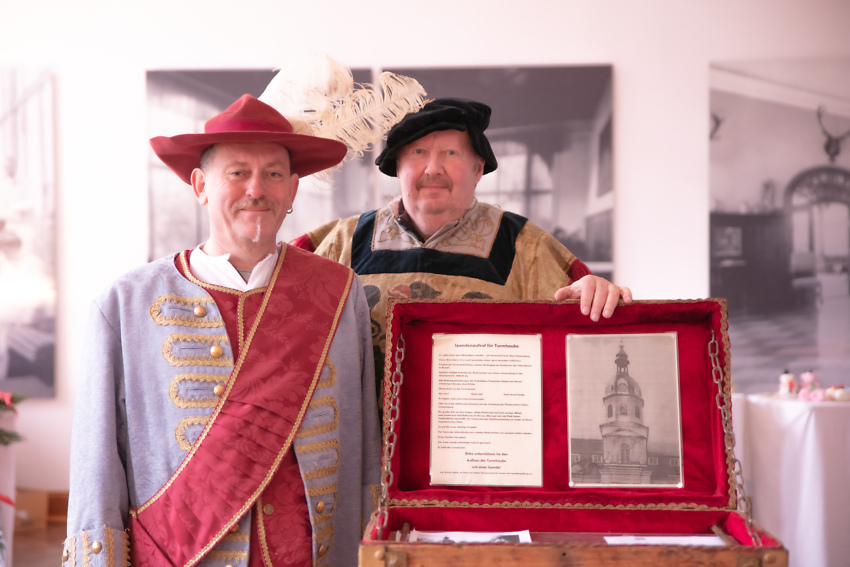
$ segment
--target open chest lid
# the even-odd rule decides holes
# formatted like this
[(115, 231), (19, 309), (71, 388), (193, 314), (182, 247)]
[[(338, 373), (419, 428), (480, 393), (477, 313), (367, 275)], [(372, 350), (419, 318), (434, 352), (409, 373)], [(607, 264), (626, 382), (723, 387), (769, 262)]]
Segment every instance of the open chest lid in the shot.
[[(452, 515), (468, 529), (493, 529), (492, 521), (501, 515), (475, 511), (510, 509), (535, 531), (606, 531), (611, 521), (624, 521), (636, 531), (654, 523), (662, 530), (683, 522), (681, 512), (707, 513), (708, 521), (737, 509), (736, 468), (731, 420), (730, 349), (725, 300), (641, 301), (619, 306), (612, 317), (595, 322), (580, 313), (578, 302), (471, 300), (450, 301), (405, 299), (391, 300), (388, 306), (384, 390), (384, 446), (383, 500), (390, 509), (431, 509), (427, 514), (438, 514), (440, 508), (454, 508)], [(540, 450), (540, 477), (529, 485), (479, 484), (450, 475), (448, 481), (433, 482), (433, 460), (437, 445), (432, 420), (445, 416), (433, 390), (435, 379), (443, 385), (445, 376), (436, 371), (435, 336), (500, 335), (511, 337), (538, 336), (540, 367), (540, 406), (532, 414)], [(460, 450), (486, 457), (497, 452), (494, 434), (479, 438), (491, 446), (481, 452), (461, 444)], [(486, 414), (482, 426), (499, 421), (498, 414)], [(476, 519), (486, 517), (486, 525), (476, 527)]]

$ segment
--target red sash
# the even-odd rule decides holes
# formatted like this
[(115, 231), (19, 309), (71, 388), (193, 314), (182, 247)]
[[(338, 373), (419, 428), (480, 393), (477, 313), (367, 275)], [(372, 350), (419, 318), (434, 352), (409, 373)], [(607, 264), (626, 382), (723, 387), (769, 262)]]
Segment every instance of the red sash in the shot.
[[(293, 247), (284, 246), (254, 323), (246, 335), (224, 393), (200, 436), (181, 465), (168, 481), (150, 500), (131, 512), (129, 522), (133, 566), (193, 565), (200, 561), (250, 508), (270, 482), (291, 445), (304, 417), (321, 372), (351, 286), (353, 271)], [(283, 268), (287, 276), (278, 279)]]

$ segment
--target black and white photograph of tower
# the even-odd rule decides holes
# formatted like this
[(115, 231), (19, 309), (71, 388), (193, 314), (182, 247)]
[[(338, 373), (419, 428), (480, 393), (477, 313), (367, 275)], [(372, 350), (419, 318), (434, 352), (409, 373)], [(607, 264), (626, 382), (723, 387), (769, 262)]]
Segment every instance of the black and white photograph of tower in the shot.
[(635, 486), (682, 487), (681, 419), (678, 382), (677, 336), (673, 333), (622, 335), (567, 335), (567, 381), (569, 424), (570, 486)]

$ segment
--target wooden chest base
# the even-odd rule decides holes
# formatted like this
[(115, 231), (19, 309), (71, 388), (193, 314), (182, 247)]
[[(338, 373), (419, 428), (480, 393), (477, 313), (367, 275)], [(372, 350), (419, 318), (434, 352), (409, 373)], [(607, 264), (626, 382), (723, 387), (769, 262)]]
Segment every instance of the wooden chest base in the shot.
[(788, 567), (788, 552), (781, 548), (756, 548), (749, 546), (724, 547), (620, 546), (599, 545), (573, 542), (566, 543), (496, 544), (445, 544), (429, 543), (391, 544), (375, 542), (361, 545), (359, 559), (360, 567), (448, 567), (452, 566), (581, 567), (654, 567), (678, 565), (700, 567)]

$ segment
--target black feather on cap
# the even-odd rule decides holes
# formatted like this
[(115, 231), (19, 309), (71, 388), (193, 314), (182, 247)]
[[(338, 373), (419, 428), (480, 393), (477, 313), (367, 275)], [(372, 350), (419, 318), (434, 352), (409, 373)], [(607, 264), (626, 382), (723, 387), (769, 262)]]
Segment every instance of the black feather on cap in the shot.
[(454, 98), (438, 98), (427, 104), (417, 112), (408, 114), (389, 131), (386, 142), (386, 147), (378, 157), (375, 162), (381, 172), (394, 178), (397, 174), (396, 165), (399, 152), (406, 145), (433, 132), (452, 129), (467, 132), (473, 149), (484, 161), (484, 175), (497, 169), (497, 160), (483, 131), (488, 127), (491, 108), (485, 104), (470, 100)]

